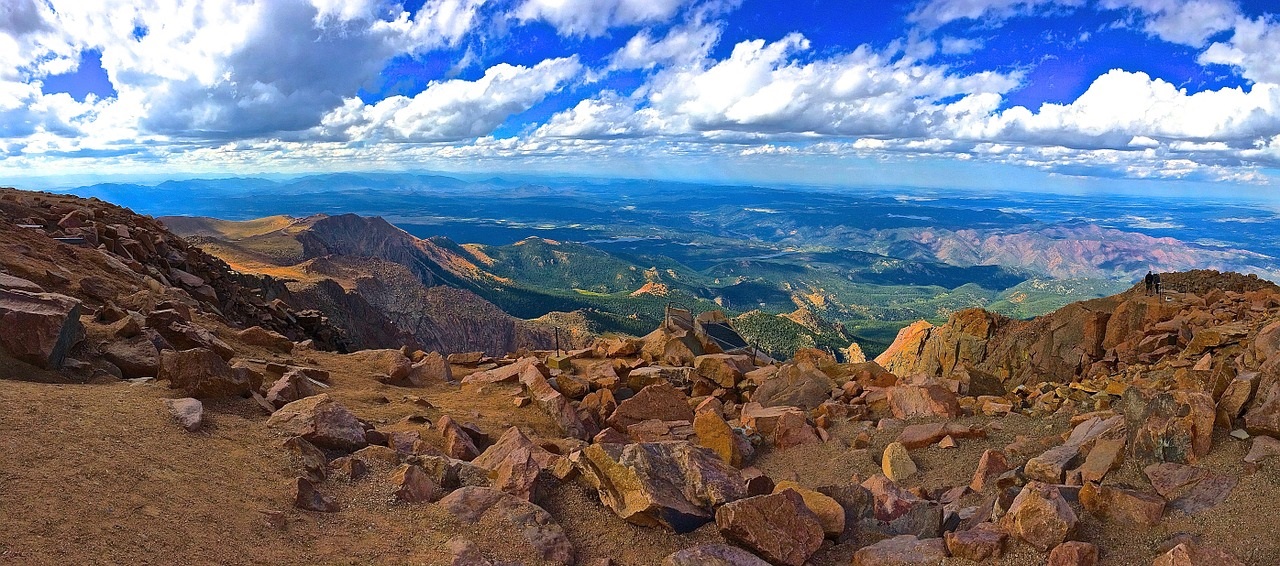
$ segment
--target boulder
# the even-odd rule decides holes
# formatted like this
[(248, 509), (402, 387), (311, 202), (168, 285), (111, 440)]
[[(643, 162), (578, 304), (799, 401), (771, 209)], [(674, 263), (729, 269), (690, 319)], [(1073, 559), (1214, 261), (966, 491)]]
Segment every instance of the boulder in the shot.
[(727, 389), (735, 387), (742, 378), (745, 373), (754, 369), (750, 356), (744, 355), (718, 354), (706, 354), (696, 358), (694, 364), (695, 371), (699, 376)]
[(570, 456), (587, 483), (598, 490), (601, 501), (618, 515), (629, 522), (643, 526), (662, 526), (679, 533), (688, 532), (712, 520), (712, 509), (716, 506), (745, 497), (745, 485), (738, 471), (722, 461), (711, 452), (685, 441), (667, 441), (654, 443), (618, 444), (593, 444)]
[(291, 437), (280, 445), (290, 454), (294, 465), (302, 471), (309, 480), (318, 483), (327, 479), (328, 461), (323, 451), (300, 437)]
[(1260, 388), (1253, 405), (1244, 416), (1245, 430), (1254, 435), (1265, 435), (1280, 438), (1280, 383), (1275, 383), (1264, 395)]
[(674, 552), (663, 559), (662, 566), (769, 566), (769, 563), (742, 549), (724, 544), (718, 543), (708, 543)]
[(899, 535), (862, 548), (854, 553), (852, 566), (926, 566), (940, 564), (947, 558), (947, 546), (942, 538), (933, 538), (921, 539), (913, 535)]
[(1067, 541), (1055, 547), (1050, 553), (1048, 559), (1048, 566), (1097, 566), (1099, 559), (1098, 547), (1091, 543), (1076, 541)]
[(1023, 488), (1011, 504), (1007, 512), (1001, 520), (1001, 526), (1008, 533), (1021, 539), (1042, 552), (1046, 552), (1063, 542), (1075, 531), (1077, 516), (1060, 493), (1057, 487), (1036, 481), (1030, 481)]
[(497, 523), (503, 533), (518, 534), (532, 547), (536, 556), (526, 561), (543, 560), (565, 565), (574, 564), (574, 550), (564, 531), (548, 512), (536, 505), (497, 490), (481, 487), (461, 487), (440, 500), (437, 504), (465, 523), (476, 523), (487, 520)]
[(437, 494), (437, 486), (427, 474), (422, 467), (416, 464), (404, 464), (391, 473), (389, 479), (395, 489), (395, 496), (398, 501), (409, 503), (429, 502), (435, 499)]
[(737, 432), (715, 411), (704, 411), (696, 414), (693, 424), (697, 444), (714, 452), (724, 461), (732, 466), (739, 468), (753, 455), (754, 451), (749, 441), (743, 436)]
[(1133, 386), (1125, 391), (1125, 416), (1129, 433), (1129, 448), (1131, 455), (1141, 461), (1158, 462), (1194, 463), (1207, 454), (1211, 446), (1213, 426), (1216, 419), (1216, 412), (1212, 397), (1205, 393), (1184, 391), (1158, 392), (1148, 396)]
[(900, 443), (894, 442), (887, 446), (882, 457), (882, 470), (885, 476), (896, 482), (904, 480), (914, 476), (918, 471), (917, 466), (911, 458), (907, 448)]
[(466, 461), (470, 461), (477, 457), (480, 452), (476, 447), (473, 441), (451, 417), (444, 415), (436, 422), (436, 427), (444, 441), (444, 452), (451, 458)]
[(996, 450), (985, 450), (981, 456), (970, 487), (974, 492), (983, 492), (991, 485), (993, 480), (1011, 469), (1004, 453)]
[(814, 490), (803, 487), (793, 481), (781, 481), (776, 484), (773, 493), (780, 493), (787, 490), (792, 490), (801, 496), (806, 507), (817, 516), (825, 534), (828, 538), (837, 539), (845, 532), (845, 511), (841, 504), (833, 498)]
[(186, 396), (201, 398), (211, 398), (247, 395), (251, 389), (251, 382), (245, 370), (230, 367), (219, 354), (201, 347), (187, 350), (179, 351), (165, 350), (161, 356), (159, 378), (169, 380), (171, 388), (182, 390)]
[(1164, 512), (1165, 500), (1160, 496), (1135, 490), (1109, 486), (1102, 486), (1089, 482), (1080, 488), (1079, 501), (1087, 512), (1110, 521), (1123, 524), (1140, 524), (1146, 526), (1152, 526), (1158, 524)]
[(276, 332), (265, 329), (259, 326), (254, 326), (239, 332), (237, 336), (240, 341), (246, 344), (261, 347), (270, 350), (282, 353), (291, 353), (294, 347), (294, 343), (288, 338)]
[(300, 477), (295, 479), (293, 493), (294, 506), (299, 509), (320, 512), (335, 512), (341, 510), (338, 504), (333, 498), (319, 492), (311, 481), (306, 478)]
[(824, 536), (823, 529), (817, 516), (806, 506), (800, 494), (791, 489), (778, 493), (742, 499), (725, 504), (716, 511), (716, 524), (721, 534), (731, 541), (744, 547), (773, 564), (801, 566), (821, 547)]
[(80, 320), (81, 302), (68, 296), (51, 293), (36, 293), (18, 290), (0, 288), (0, 347), (17, 360), (45, 369), (60, 369), (72, 347), (84, 338), (84, 330)]
[(283, 374), (268, 390), (265, 396), (266, 401), (278, 409), (291, 402), (318, 394), (319, 390), (304, 373), (295, 369), (290, 369)]
[(1001, 557), (1005, 540), (1007, 535), (993, 523), (983, 522), (970, 529), (946, 532), (944, 537), (947, 548), (951, 556), (979, 562)]
[(823, 442), (812, 425), (811, 426), (803, 413), (796, 411), (788, 411), (779, 416), (771, 435), (773, 446), (781, 450), (807, 444), (815, 444)]
[(1183, 542), (1153, 560), (1152, 566), (1244, 566), (1244, 563), (1222, 549), (1216, 547)]
[(267, 426), (280, 434), (292, 436), (299, 436), (318, 446), (346, 452), (357, 450), (367, 445), (364, 429), (356, 417), (342, 405), (325, 394), (320, 394), (286, 404), (274, 413), (267, 421)]
[(693, 421), (695, 417), (694, 412), (690, 406), (686, 395), (668, 383), (659, 383), (644, 387), (634, 396), (621, 402), (608, 420), (609, 425), (625, 434), (628, 426), (650, 419), (656, 419), (666, 421)]
[(113, 340), (99, 346), (104, 358), (120, 369), (123, 377), (127, 379), (146, 377), (158, 377), (160, 370), (160, 353), (150, 339), (141, 333), (130, 337)]
[(869, 492), (872, 502), (870, 512), (861, 521), (860, 529), (864, 531), (875, 531), (887, 536), (894, 536), (908, 534), (926, 538), (939, 537), (942, 524), (942, 508), (933, 502), (923, 499), (899, 486), (882, 474), (877, 474), (864, 481), (861, 486)]
[(186, 350), (200, 348), (212, 350), (225, 360), (229, 360), (235, 356), (235, 351), (230, 346), (207, 330), (191, 323), (189, 319), (189, 313), (184, 314), (172, 308), (165, 308), (149, 312), (146, 317), (146, 326), (154, 330), (168, 344), (177, 350)]
[(519, 380), (527, 395), (554, 421), (561, 432), (567, 436), (582, 440), (588, 440), (597, 432), (591, 429), (584, 423), (567, 397), (551, 386), (545, 377), (536, 368), (529, 366), (520, 375)]
[(189, 432), (195, 432), (199, 430), (203, 421), (203, 405), (199, 400), (192, 398), (184, 398), (180, 399), (166, 399), (165, 404), (168, 409), (180, 426)]
[(833, 381), (820, 371), (810, 365), (789, 363), (781, 366), (776, 374), (762, 383), (753, 393), (752, 400), (765, 407), (786, 406), (798, 407), (805, 410), (811, 410), (828, 400), (835, 385)]
[(938, 417), (950, 419), (957, 418), (960, 414), (960, 408), (956, 396), (948, 389), (940, 385), (916, 386), (912, 385), (890, 387), (886, 390), (889, 407), (895, 418), (902, 419), (929, 417)]
[(935, 444), (947, 437), (954, 439), (975, 438), (984, 438), (987, 434), (984, 429), (971, 427), (952, 422), (945, 423), (929, 423), (908, 425), (902, 430), (896, 441), (909, 449), (917, 449)]
[(450, 383), (454, 381), (451, 367), (443, 355), (438, 352), (430, 352), (412, 365), (408, 378), (409, 382), (419, 386), (431, 383)]

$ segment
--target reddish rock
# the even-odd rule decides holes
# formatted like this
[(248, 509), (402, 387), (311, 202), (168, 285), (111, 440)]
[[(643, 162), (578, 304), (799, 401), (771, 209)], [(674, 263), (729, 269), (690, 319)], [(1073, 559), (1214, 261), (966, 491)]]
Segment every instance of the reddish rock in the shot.
[(1259, 464), (1269, 458), (1276, 456), (1280, 456), (1280, 440), (1267, 436), (1254, 437), (1253, 442), (1248, 453), (1244, 458), (1245, 463), (1254, 465)]
[(807, 444), (816, 444), (822, 442), (815, 430), (808, 422), (803, 413), (793, 411), (782, 414), (778, 419), (772, 435), (772, 441), (775, 448), (784, 449)]
[(363, 448), (366, 444), (364, 429), (356, 417), (341, 404), (333, 400), (325, 393), (289, 403), (275, 412), (267, 421), (267, 425), (278, 433), (293, 436), (300, 436), (318, 446), (344, 451), (351, 451)]
[(1254, 371), (1240, 373), (1228, 382), (1226, 388), (1218, 399), (1217, 410), (1222, 420), (1219, 424), (1225, 427), (1230, 427), (1242, 414), (1256, 393), (1259, 385), (1260, 379), (1259, 373)]
[(1140, 460), (1155, 462), (1172, 462), (1190, 464), (1207, 454), (1211, 446), (1212, 432), (1216, 416), (1216, 410), (1212, 398), (1204, 393), (1180, 391), (1158, 392), (1147, 398), (1137, 388), (1131, 387), (1125, 392), (1126, 417), (1130, 434), (1129, 447), (1131, 454)]
[(534, 549), (536, 556), (524, 558), (524, 561), (544, 560), (563, 565), (573, 564), (574, 549), (563, 530), (549, 513), (538, 506), (497, 490), (480, 487), (461, 487), (439, 501), (438, 505), (464, 522), (475, 523), (482, 521), (494, 521), (501, 525), (501, 532), (522, 536)]
[(436, 498), (437, 492), (437, 486), (426, 473), (421, 466), (414, 464), (404, 464), (390, 474), (390, 481), (395, 488), (395, 496), (397, 500), (409, 503), (429, 502)]
[(1091, 543), (1076, 541), (1067, 541), (1055, 547), (1049, 554), (1047, 566), (1097, 566), (1099, 558), (1098, 547)]
[(1158, 524), (1164, 512), (1165, 500), (1159, 496), (1134, 490), (1098, 485), (1090, 482), (1083, 485), (1079, 493), (1079, 500), (1085, 510), (1091, 514), (1113, 522), (1151, 526)]
[(304, 373), (295, 369), (291, 369), (275, 382), (267, 392), (265, 396), (265, 400), (277, 408), (281, 407), (291, 402), (318, 394), (319, 390)]
[(628, 426), (627, 434), (634, 442), (653, 442), (667, 440), (689, 440), (694, 434), (692, 423), (685, 421), (662, 421), (655, 418)]
[(814, 409), (830, 398), (831, 391), (836, 384), (826, 375), (812, 366), (805, 364), (788, 363), (781, 366), (775, 374), (759, 385), (753, 394), (752, 400), (766, 407), (789, 406), (809, 410)]
[(973, 428), (952, 422), (945, 423), (930, 423), (909, 425), (904, 428), (897, 438), (897, 442), (912, 450), (935, 444), (949, 436), (954, 439), (975, 438), (986, 438), (986, 430), (979, 428)]
[(1238, 481), (1235, 477), (1222, 474), (1211, 474), (1197, 483), (1184, 495), (1169, 502), (1168, 508), (1190, 514), (1196, 514), (1218, 506), (1228, 498)]
[(291, 353), (295, 344), (286, 337), (276, 332), (265, 329), (259, 326), (254, 326), (241, 331), (237, 335), (238, 339), (242, 342), (249, 345), (262, 347), (271, 350), (282, 353)]
[(821, 546), (824, 536), (823, 529), (816, 515), (806, 507), (800, 494), (791, 489), (780, 493), (741, 499), (724, 505), (716, 511), (716, 524), (721, 534), (730, 540), (748, 549), (771, 563), (792, 566), (802, 566)]
[(716, 543), (709, 543), (681, 550), (671, 554), (664, 558), (661, 566), (768, 566), (769, 563), (742, 549), (724, 544)]
[[(514, 363), (486, 371), (475, 372), (463, 378), (461, 384), (470, 384), (501, 383), (516, 382), (525, 369), (532, 367), (537, 368), (541, 371), (541, 364), (537, 358), (531, 357), (525, 357)], [(455, 355), (450, 355), (449, 362), (463, 365), (467, 364), (453, 361)]]
[(180, 351), (165, 350), (161, 356), (161, 367), (158, 378), (170, 381), (170, 388), (179, 389), (189, 397), (210, 398), (247, 395), (252, 387), (246, 371), (231, 367), (216, 353), (203, 347)]
[(150, 339), (146, 335), (138, 334), (131, 337), (118, 339), (108, 342), (100, 347), (104, 358), (119, 368), (124, 378), (129, 379), (144, 377), (158, 377), (160, 369), (160, 353)]
[(926, 566), (940, 564), (947, 558), (947, 546), (942, 538), (921, 539), (913, 535), (899, 535), (862, 548), (854, 553), (852, 566)]
[(452, 383), (454, 379), (450, 365), (439, 352), (430, 352), (414, 363), (411, 367), (408, 378), (409, 382), (419, 386), (434, 383)]
[(203, 405), (199, 400), (192, 398), (183, 398), (181, 399), (166, 399), (165, 404), (179, 425), (189, 432), (195, 432), (199, 430), (203, 422)]
[(713, 451), (723, 460), (732, 466), (740, 468), (746, 460), (750, 458), (754, 451), (749, 441), (734, 430), (717, 412), (708, 410), (697, 413), (693, 425), (698, 444)]
[(688, 403), (688, 396), (668, 383), (660, 383), (644, 387), (634, 396), (621, 402), (608, 420), (609, 425), (624, 433), (630, 425), (651, 419), (667, 421), (694, 421), (695, 415)]
[(1216, 547), (1187, 543), (1181, 543), (1153, 561), (1152, 566), (1244, 566), (1244, 563), (1225, 551)]
[[(520, 382), (527, 394), (544, 412), (550, 416), (562, 433), (570, 437), (585, 440), (589, 439), (595, 434), (581, 419), (567, 397), (556, 390), (536, 368), (528, 367), (520, 374)], [(689, 421), (692, 421), (691, 409)], [(685, 409), (689, 410), (686, 404)]]
[(477, 457), (480, 453), (471, 439), (451, 417), (444, 415), (437, 421), (436, 427), (444, 441), (444, 450), (447, 455), (452, 458), (465, 461), (470, 461)]
[(68, 353), (74, 345), (84, 338), (84, 330), (80, 320), (81, 303), (77, 300), (63, 295), (51, 293), (38, 293), (0, 288), (0, 348), (16, 359), (44, 369), (60, 369)]
[(1064, 541), (1074, 531), (1077, 521), (1076, 515), (1056, 487), (1035, 481), (1027, 483), (1011, 504), (1008, 511), (1001, 520), (1001, 526), (1006, 532), (1021, 539), (1042, 552), (1046, 552)]
[(1197, 483), (1209, 475), (1209, 471), (1196, 467), (1173, 463), (1147, 465), (1143, 470), (1156, 492), (1166, 499), (1172, 499), (1181, 488)]
[(1260, 389), (1252, 407), (1247, 411), (1244, 417), (1245, 430), (1254, 435), (1265, 435), (1280, 438), (1280, 382), (1270, 387), (1266, 394)]
[(709, 354), (696, 357), (694, 367), (698, 375), (715, 383), (721, 387), (732, 388), (743, 378), (743, 374), (754, 369), (749, 356), (745, 355), (715, 354)]
[(780, 493), (787, 490), (792, 490), (801, 496), (806, 507), (817, 516), (825, 534), (828, 538), (837, 539), (846, 531), (846, 513), (842, 505), (833, 498), (818, 491), (806, 488), (793, 481), (781, 481), (775, 487), (772, 493)]
[(587, 484), (598, 490), (601, 501), (618, 515), (629, 522), (643, 526), (663, 526), (679, 533), (691, 531), (711, 520), (713, 507), (745, 497), (745, 486), (741, 474), (711, 452), (683, 440), (652, 443), (620, 444), (593, 444), (570, 456)]
[(960, 414), (960, 408), (955, 394), (946, 388), (939, 385), (918, 386), (908, 385), (887, 388), (887, 400), (895, 418), (904, 419), (928, 417), (957, 418)]
[(300, 477), (294, 481), (294, 506), (299, 509), (320, 512), (335, 512), (340, 510), (338, 503), (331, 497), (324, 495), (317, 490), (312, 482), (306, 478)]
[(967, 530), (945, 532), (945, 538), (946, 546), (951, 556), (980, 562), (993, 558), (999, 558), (1003, 552), (1003, 546), (1007, 535), (1003, 532), (993, 523), (985, 522)]
[(1101, 482), (1106, 474), (1119, 468), (1123, 463), (1123, 456), (1126, 444), (1125, 439), (1100, 439), (1095, 444), (1093, 448), (1086, 457), (1084, 462), (1080, 468), (1081, 477), (1083, 482)]
[(995, 450), (985, 450), (980, 458), (978, 466), (970, 485), (971, 489), (976, 492), (984, 492), (993, 480), (1011, 469), (1003, 452)]

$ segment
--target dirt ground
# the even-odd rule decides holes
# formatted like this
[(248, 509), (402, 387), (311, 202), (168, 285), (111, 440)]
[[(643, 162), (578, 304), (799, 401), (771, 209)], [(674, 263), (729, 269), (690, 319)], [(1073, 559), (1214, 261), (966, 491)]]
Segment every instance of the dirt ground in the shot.
[[(447, 564), (446, 542), (457, 534), (473, 540), (492, 558), (517, 559), (523, 539), (487, 523), (463, 524), (434, 504), (396, 504), (383, 468), (354, 483), (331, 479), (320, 488), (337, 499), (344, 510), (330, 515), (296, 510), (291, 505), (289, 483), (296, 473), (280, 442), (265, 426), (266, 416), (248, 399), (206, 402), (206, 428), (190, 434), (175, 425), (161, 400), (177, 395), (162, 383), (69, 385), (0, 379), (0, 534), (0, 564)], [(1280, 464), (1273, 461), (1247, 476), (1241, 462), (1249, 443), (1232, 440), (1221, 429), (1203, 466), (1239, 477), (1240, 482), (1226, 503), (1192, 518), (1171, 512), (1153, 529), (1107, 523), (1076, 508), (1081, 520), (1076, 538), (1100, 544), (1105, 565), (1150, 564), (1161, 544), (1177, 533), (1190, 533), (1229, 550), (1251, 566), (1280, 564), (1280, 516), (1270, 511), (1280, 493)], [(328, 392), (358, 415), (385, 430), (419, 430), (429, 443), (441, 443), (429, 425), (408, 420), (415, 415), (434, 421), (444, 414), (475, 424), (494, 438), (514, 424), (536, 438), (551, 436), (552, 422), (535, 407), (516, 408), (510, 403), (517, 386), (399, 388), (372, 380), (367, 354), (341, 355), (303, 350), (289, 360), (331, 370), (333, 386)], [(698, 543), (723, 541), (712, 523), (684, 536), (627, 524), (600, 504), (595, 494), (573, 481), (557, 487), (539, 503), (560, 523), (577, 549), (580, 564), (607, 557), (624, 566), (657, 564), (669, 553)], [(880, 453), (900, 429), (872, 430), (872, 444), (861, 451), (845, 447), (865, 427), (843, 423), (831, 429), (836, 442), (781, 451), (762, 449), (753, 463), (776, 479), (793, 479), (812, 488), (877, 474)], [(937, 490), (968, 483), (984, 448), (1002, 448), (1019, 435), (1047, 436), (1067, 431), (1068, 422), (1013, 416), (999, 419), (967, 418), (964, 423), (989, 427), (987, 439), (960, 440), (958, 449), (930, 447), (911, 452), (922, 473), (903, 485)], [(811, 562), (816, 566), (849, 564), (855, 547), (827, 542)], [(1042, 564), (1045, 556), (1012, 541), (1000, 565)], [(1109, 482), (1150, 488), (1136, 463), (1127, 463)], [(234, 343), (251, 357), (286, 360), (281, 356)], [(980, 496), (970, 495), (965, 504), (977, 504)], [(949, 564), (972, 564), (954, 558)], [(7, 376), (40, 379), (39, 375)]]

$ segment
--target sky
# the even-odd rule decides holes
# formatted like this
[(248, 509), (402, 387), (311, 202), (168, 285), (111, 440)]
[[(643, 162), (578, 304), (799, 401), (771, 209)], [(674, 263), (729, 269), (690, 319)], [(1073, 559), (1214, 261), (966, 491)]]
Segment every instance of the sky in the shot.
[(36, 180), (422, 170), (468, 173), (531, 173), (735, 182), (1031, 189), (1280, 193), (1280, 17), (1274, 0), (466, 0), (99, 0), (3, 0), (0, 4), (0, 185)]

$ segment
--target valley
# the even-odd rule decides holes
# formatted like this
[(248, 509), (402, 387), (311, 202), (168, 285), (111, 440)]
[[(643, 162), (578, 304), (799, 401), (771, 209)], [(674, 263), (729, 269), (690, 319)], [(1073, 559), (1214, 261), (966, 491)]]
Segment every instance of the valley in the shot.
[[(839, 352), (854, 341), (872, 357), (889, 345), (899, 328), (921, 318), (939, 323), (955, 311), (979, 306), (1017, 318), (1034, 317), (1078, 300), (1104, 296), (1126, 288), (1146, 271), (1209, 268), (1274, 276), (1277, 270), (1269, 223), (1253, 222), (1254, 231), (1222, 231), (1221, 218), (1264, 218), (1269, 212), (1235, 203), (1210, 203), (1117, 196), (1105, 207), (1078, 196), (782, 187), (778, 188), (552, 178), (493, 178), (466, 180), (440, 175), (384, 174), (334, 174), (285, 180), (243, 179), (172, 181), (153, 186), (103, 184), (70, 189), (76, 194), (118, 201), (141, 213), (164, 216), (179, 234), (194, 237), (239, 269), (303, 281), (316, 278), (322, 266), (294, 267), (318, 257), (301, 253), (289, 223), (315, 215), (379, 217), (417, 239), (437, 264), (426, 272), (408, 265), (428, 289), (440, 283), (474, 294), (515, 318), (572, 321), (577, 332), (642, 334), (659, 322), (668, 302), (697, 310), (722, 309), (737, 317), (751, 313), (749, 339), (783, 358), (801, 344)], [(777, 338), (773, 326), (795, 326), (780, 315), (808, 321), (801, 340)], [(246, 223), (185, 223), (174, 215), (215, 218)], [(356, 257), (379, 256), (356, 239), (346, 251)]]

